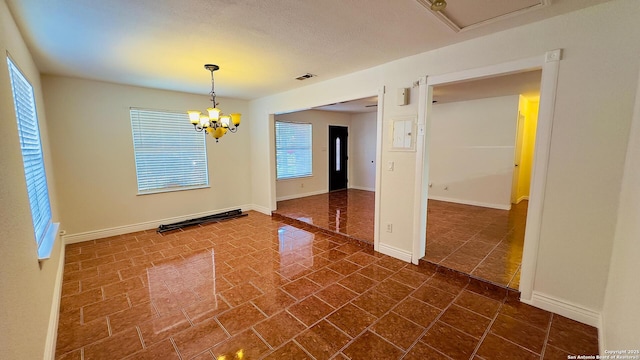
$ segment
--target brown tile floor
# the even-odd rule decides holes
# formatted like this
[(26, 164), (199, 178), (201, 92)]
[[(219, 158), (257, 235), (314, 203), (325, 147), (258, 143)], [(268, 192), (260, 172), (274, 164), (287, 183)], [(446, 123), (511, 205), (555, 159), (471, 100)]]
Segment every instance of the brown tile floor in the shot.
[(597, 336), (595, 329), (521, 303), (505, 291), (489, 291), (467, 277), (456, 277), (413, 265), (373, 252), (370, 246), (318, 232), (309, 232), (283, 223), (261, 214), (250, 212), (247, 217), (160, 235), (152, 231), (135, 233), (67, 246), (56, 353), (58, 359), (418, 359), (566, 359), (568, 354), (596, 354)]
[(442, 265), (511, 288), (518, 289), (519, 285), (528, 201), (522, 201), (518, 204), (512, 206), (510, 211), (493, 209), (433, 200), (429, 200), (427, 220), (427, 249), (425, 259), (436, 264)]
[(373, 244), (374, 238), (374, 217), (375, 193), (370, 191), (350, 189), (278, 202), (276, 213), (286, 217), (295, 219), (324, 229), (351, 237)]
[[(503, 286), (518, 289), (528, 202), (524, 201), (516, 205), (509, 211), (439, 201), (429, 200), (427, 222), (427, 243), (425, 260), (481, 278)], [(373, 244), (374, 214), (374, 192), (349, 189), (342, 191), (277, 202), (277, 214)]]

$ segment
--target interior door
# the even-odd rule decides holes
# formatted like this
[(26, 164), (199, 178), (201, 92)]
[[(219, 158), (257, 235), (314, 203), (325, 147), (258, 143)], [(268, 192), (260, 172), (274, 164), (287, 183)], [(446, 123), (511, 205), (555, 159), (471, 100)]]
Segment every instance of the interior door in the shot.
[(522, 154), (522, 146), (524, 130), (524, 125), (525, 117), (518, 111), (517, 126), (516, 141), (515, 145), (514, 158), (514, 164), (512, 184), (511, 199), (511, 204), (518, 204), (520, 181), (520, 165)]
[(333, 191), (337, 190), (346, 189), (348, 180), (347, 175), (348, 148), (347, 147), (348, 128), (341, 126), (329, 126), (329, 191)]

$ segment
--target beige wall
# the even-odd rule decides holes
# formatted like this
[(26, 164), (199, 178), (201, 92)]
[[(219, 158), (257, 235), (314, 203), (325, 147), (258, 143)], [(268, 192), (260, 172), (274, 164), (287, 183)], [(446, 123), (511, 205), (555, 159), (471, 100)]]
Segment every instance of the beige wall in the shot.
[(351, 115), (351, 125), (349, 137), (351, 151), (350, 160), (351, 172), (349, 176), (349, 187), (357, 189), (375, 191), (375, 186), (376, 152), (377, 138), (376, 140), (377, 128), (377, 112), (355, 114)]
[[(13, 60), (33, 86), (35, 97), (51, 202), (54, 222), (58, 220), (58, 215), (55, 188), (47, 128), (50, 124), (44, 110), (39, 73), (11, 16), (4, 0), (0, 2), (0, 52), (2, 56), (0, 67), (0, 133), (2, 137), (0, 144), (0, 225), (2, 229), (0, 235), (0, 357), (4, 359), (42, 359), (46, 351), (45, 346), (50, 317), (55, 294), (55, 282), (59, 272), (59, 262), (63, 253), (60, 239), (56, 239), (51, 258), (39, 264), (37, 258), (37, 246), (35, 242), (26, 187), (17, 129), (17, 125), (7, 64), (4, 55), (8, 52)], [(56, 308), (53, 315), (57, 316)]]
[(601, 349), (640, 350), (640, 308), (637, 303), (640, 298), (640, 283), (638, 279), (638, 259), (640, 255), (640, 192), (637, 187), (640, 182), (640, 91), (636, 91), (636, 96), (633, 123), (630, 133), (624, 174), (618, 212), (618, 219), (605, 299), (604, 310), (602, 315), (604, 332), (601, 337), (602, 341), (600, 345)]
[(431, 139), (429, 147), (429, 183), (433, 185), (429, 190), (429, 197), (433, 199), (503, 209), (510, 209), (517, 119), (519, 95), (505, 96), (432, 105), (431, 122)]
[(209, 101), (208, 96), (182, 93), (55, 76), (43, 76), (43, 85), (46, 106), (49, 118), (49, 131), (58, 187), (60, 213), (63, 221), (61, 228), (67, 231), (68, 236), (123, 227), (125, 232), (132, 225), (205, 212), (213, 213), (218, 210), (251, 204), (250, 158), (250, 119), (247, 115), (247, 101), (218, 98), (220, 108), (227, 113), (238, 112), (245, 114), (243, 121), (237, 133), (225, 135), (218, 144), (212, 137), (207, 137), (207, 150), (210, 188), (138, 196), (129, 111), (130, 107), (177, 111), (207, 108)]
[[(278, 121), (308, 123), (312, 124), (312, 176), (292, 179), (278, 180), (276, 186), (276, 195), (278, 200), (290, 199), (328, 192), (328, 183), (329, 179), (328, 164), (328, 125), (350, 126), (350, 115), (338, 112), (313, 110), (304, 111), (285, 114), (276, 115), (275, 119)], [(349, 164), (348, 174), (351, 169), (351, 164)], [(350, 147), (347, 152), (351, 153)], [(351, 144), (351, 137), (348, 142)]]
[[(375, 95), (384, 86), (387, 90), (384, 96), (383, 132), (382, 165), (392, 160), (396, 166), (393, 172), (382, 170), (381, 185), (381, 224), (393, 223), (393, 233), (380, 232), (380, 243), (410, 254), (414, 237), (414, 205), (415, 153), (390, 151), (388, 131), (393, 117), (418, 114), (417, 92), (412, 92), (409, 106), (395, 106), (395, 88), (408, 87), (421, 76), (443, 74), (542, 55), (549, 50), (564, 49), (559, 72), (541, 231), (534, 291), (560, 301), (596, 311), (602, 310), (618, 204), (618, 198), (640, 60), (640, 27), (636, 25), (640, 14), (640, 2), (633, 0), (616, 0), (571, 13), (402, 59), (342, 77), (252, 101), (252, 172), (275, 179), (271, 158), (273, 137), (271, 114)], [(275, 204), (275, 182), (253, 177), (253, 204), (270, 210)]]

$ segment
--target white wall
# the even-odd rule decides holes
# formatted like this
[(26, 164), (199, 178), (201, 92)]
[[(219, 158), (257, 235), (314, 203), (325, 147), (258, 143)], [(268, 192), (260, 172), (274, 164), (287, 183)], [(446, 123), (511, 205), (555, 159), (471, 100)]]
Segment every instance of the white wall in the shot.
[(431, 120), (431, 139), (429, 149), (429, 182), (433, 185), (429, 190), (429, 197), (433, 199), (503, 209), (510, 209), (519, 97), (519, 95), (506, 96), (432, 105)]
[(624, 174), (618, 212), (618, 219), (605, 298), (603, 314), (603, 330), (601, 348), (601, 354), (603, 349), (640, 349), (640, 308), (637, 303), (640, 298), (640, 283), (637, 278), (638, 272), (638, 261), (640, 255), (640, 193), (637, 188), (640, 183), (640, 91), (636, 91), (636, 97), (633, 124), (630, 133)]
[[(145, 223), (205, 212), (214, 213), (221, 209), (236, 208), (251, 203), (250, 146), (250, 118), (245, 115), (237, 133), (228, 133), (217, 144), (212, 137), (207, 137), (207, 148), (210, 188), (138, 196), (129, 109), (133, 107), (178, 111), (206, 108), (210, 102), (207, 95), (196, 95), (56, 76), (44, 76), (43, 81), (54, 165), (58, 182), (59, 205), (63, 224), (61, 228), (66, 230), (69, 238), (103, 236), (112, 232), (130, 232)], [(220, 108), (227, 113), (233, 112), (248, 113), (247, 101), (219, 98)], [(149, 224), (146, 228), (155, 228), (157, 224)]]
[(351, 115), (351, 125), (349, 137), (349, 145), (351, 149), (349, 158), (351, 169), (349, 176), (349, 187), (357, 189), (373, 191), (375, 190), (376, 148), (377, 112), (370, 112), (366, 113), (360, 113)]
[[(279, 121), (291, 122), (308, 123), (312, 123), (312, 176), (301, 178), (278, 180), (276, 186), (276, 194), (278, 200), (290, 199), (328, 192), (329, 173), (328, 168), (328, 125), (350, 126), (350, 114), (328, 111), (310, 110), (305, 111), (276, 115), (275, 119)], [(351, 164), (349, 163), (348, 173), (350, 173)], [(351, 153), (350, 147), (347, 152)]]
[(12, 18), (4, 0), (0, 4), (0, 52), (2, 56), (0, 67), (0, 133), (2, 137), (0, 144), (0, 226), (0, 307), (0, 355), (3, 359), (42, 359), (47, 352), (46, 347), (47, 335), (52, 309), (54, 316), (53, 325), (57, 316), (57, 308), (52, 308), (52, 304), (59, 304), (55, 301), (56, 291), (56, 280), (62, 270), (59, 265), (64, 252), (60, 239), (56, 239), (50, 259), (46, 260), (39, 266), (27, 193), (12, 94), (5, 54), (9, 53), (13, 60), (33, 86), (36, 104), (53, 216), (53, 221), (59, 221), (53, 170), (47, 132), (50, 121), (45, 113), (39, 72)]
[[(251, 101), (252, 171), (254, 175), (252, 186), (254, 204), (270, 210), (275, 206), (275, 178), (272, 158), (273, 124), (269, 114), (308, 108), (319, 105), (376, 95), (383, 86), (388, 90), (384, 96), (382, 165), (392, 160), (395, 165), (394, 172), (382, 169), (380, 202), (381, 208), (380, 223), (393, 223), (393, 233), (379, 232), (380, 244), (395, 249), (404, 254), (411, 254), (414, 226), (414, 203), (415, 153), (390, 151), (389, 132), (392, 117), (417, 114), (417, 92), (412, 92), (409, 105), (400, 107), (394, 104), (395, 89), (410, 86), (422, 76), (448, 73), (542, 55), (547, 51), (560, 48), (564, 50), (560, 65), (543, 210), (534, 291), (560, 301), (596, 311), (602, 310), (618, 205), (618, 198), (640, 60), (640, 27), (636, 24), (640, 14), (640, 2), (633, 0), (615, 0), (600, 5), (402, 59), (369, 69), (257, 100)], [(266, 181), (257, 174), (273, 180)]]

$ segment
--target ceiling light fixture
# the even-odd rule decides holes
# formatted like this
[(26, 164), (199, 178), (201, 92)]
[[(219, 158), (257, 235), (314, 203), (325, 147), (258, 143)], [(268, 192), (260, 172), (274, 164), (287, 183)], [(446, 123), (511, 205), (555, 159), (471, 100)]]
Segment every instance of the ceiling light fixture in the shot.
[(214, 71), (219, 69), (219, 65), (209, 64), (205, 64), (205, 69), (211, 71), (211, 80), (212, 88), (210, 94), (212, 103), (212, 107), (207, 109), (208, 115), (203, 114), (199, 111), (191, 110), (187, 112), (189, 116), (191, 124), (193, 124), (196, 131), (201, 132), (204, 130), (217, 140), (229, 131), (235, 133), (240, 125), (241, 115), (240, 113), (232, 113), (229, 115), (223, 115), (222, 111), (217, 107), (216, 96), (214, 88)]
[(447, 4), (446, 0), (433, 0), (431, 3), (431, 7), (430, 7), (432, 11), (441, 11), (445, 9), (447, 5)]

